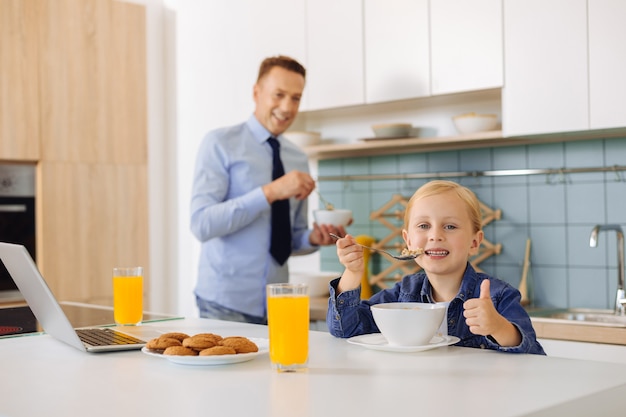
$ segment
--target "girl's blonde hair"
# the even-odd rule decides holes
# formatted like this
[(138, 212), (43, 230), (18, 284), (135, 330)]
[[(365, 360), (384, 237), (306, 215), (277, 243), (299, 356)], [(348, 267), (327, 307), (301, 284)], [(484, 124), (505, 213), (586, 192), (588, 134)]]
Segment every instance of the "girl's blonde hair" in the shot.
[(423, 198), (452, 191), (466, 204), (474, 232), (479, 232), (482, 228), (482, 215), (479, 201), (476, 196), (471, 190), (452, 181), (440, 180), (433, 180), (421, 186), (413, 195), (408, 202), (405, 212), (404, 219), (404, 228), (408, 230), (411, 210), (415, 202)]

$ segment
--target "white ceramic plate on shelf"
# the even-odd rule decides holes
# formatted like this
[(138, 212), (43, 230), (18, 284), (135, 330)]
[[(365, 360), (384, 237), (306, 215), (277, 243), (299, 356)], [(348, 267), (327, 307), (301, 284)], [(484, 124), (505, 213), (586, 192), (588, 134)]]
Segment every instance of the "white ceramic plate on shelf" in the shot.
[(216, 365), (222, 365), (239, 363), (249, 361), (261, 355), (266, 354), (269, 350), (269, 340), (260, 338), (248, 338), (258, 346), (259, 350), (256, 352), (225, 355), (203, 356), (186, 356), (164, 355), (160, 353), (152, 351), (146, 348), (142, 348), (142, 352), (147, 355), (165, 359), (173, 363), (185, 365), (205, 366)]
[(459, 337), (451, 336), (435, 336), (428, 344), (419, 346), (401, 346), (389, 345), (387, 341), (383, 335), (379, 333), (372, 333), (374, 334), (369, 334), (357, 336), (347, 339), (347, 342), (353, 344), (361, 346), (369, 349), (392, 352), (400, 352), (407, 353), (423, 351), (454, 344), (460, 341)]

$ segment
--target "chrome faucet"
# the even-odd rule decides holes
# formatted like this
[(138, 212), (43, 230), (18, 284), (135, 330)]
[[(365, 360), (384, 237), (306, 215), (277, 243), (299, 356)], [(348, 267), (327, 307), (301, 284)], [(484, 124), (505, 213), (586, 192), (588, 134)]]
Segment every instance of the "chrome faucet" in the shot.
[(626, 315), (626, 302), (624, 270), (625, 265), (624, 260), (624, 235), (620, 225), (612, 224), (608, 224), (606, 225), (596, 225), (592, 230), (590, 238), (590, 247), (597, 247), (598, 241), (598, 235), (600, 231), (607, 231), (611, 230), (615, 231), (617, 236), (618, 266), (618, 276), (617, 291), (615, 309), (615, 313), (619, 315)]

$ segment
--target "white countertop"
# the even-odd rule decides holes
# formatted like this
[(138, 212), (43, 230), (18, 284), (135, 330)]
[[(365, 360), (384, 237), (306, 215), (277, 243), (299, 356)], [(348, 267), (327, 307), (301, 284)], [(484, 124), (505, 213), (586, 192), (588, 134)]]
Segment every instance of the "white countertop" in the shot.
[[(266, 354), (244, 363), (216, 366), (191, 366), (179, 365), (135, 351), (92, 354), (81, 352), (46, 335), (25, 336), (0, 340), (0, 415), (10, 417), (44, 415), (49, 416), (69, 416), (83, 414), (94, 416), (188, 416), (204, 415), (271, 417), (338, 416), (428, 415), (444, 416), (476, 415), (487, 416), (552, 415), (621, 415), (626, 409), (626, 365), (529, 355), (508, 354), (469, 348), (449, 347), (414, 353), (396, 353), (376, 351), (353, 345), (323, 332), (311, 332), (309, 368), (307, 373), (279, 374), (272, 371)], [(267, 338), (267, 328), (263, 326), (202, 319), (185, 319), (144, 325), (167, 331), (183, 331), (190, 334), (201, 332)]]

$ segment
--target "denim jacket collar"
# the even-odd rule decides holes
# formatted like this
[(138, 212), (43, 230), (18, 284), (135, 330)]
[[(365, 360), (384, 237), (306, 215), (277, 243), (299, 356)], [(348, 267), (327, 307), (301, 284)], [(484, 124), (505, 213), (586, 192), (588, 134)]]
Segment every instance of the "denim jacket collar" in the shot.
[[(476, 271), (468, 261), (466, 266), (459, 290), (454, 299), (458, 299), (463, 303), (467, 300), (474, 297), (478, 283), (478, 277)], [(432, 287), (429, 280), (425, 279), (420, 292), (420, 296), (423, 302), (433, 303), (435, 302), (432, 298)]]

